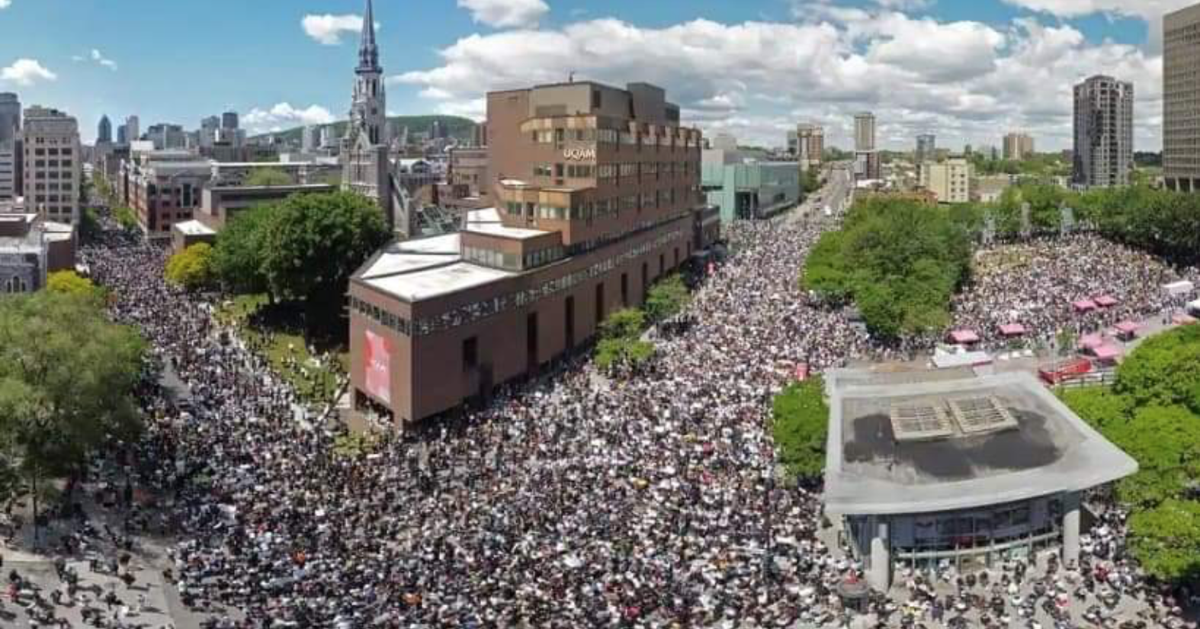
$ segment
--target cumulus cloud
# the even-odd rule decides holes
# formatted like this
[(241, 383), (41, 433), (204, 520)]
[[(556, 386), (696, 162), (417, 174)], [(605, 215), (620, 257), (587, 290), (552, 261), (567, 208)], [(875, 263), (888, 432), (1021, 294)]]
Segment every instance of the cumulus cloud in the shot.
[(610, 18), (575, 22), (556, 29), (524, 29), (466, 36), (441, 50), (438, 64), (390, 78), (391, 82), (412, 86), (439, 111), (479, 112), (481, 92), (566, 80), (569, 74), (620, 86), (637, 80), (660, 84), (684, 110), (685, 119), (705, 129), (745, 133), (747, 142), (781, 146), (786, 129), (801, 121), (823, 122), (831, 141), (847, 147), (852, 128), (852, 111), (872, 110), (878, 115), (881, 144), (895, 148), (910, 148), (917, 133), (935, 132), (941, 146), (995, 146), (1008, 128), (1030, 130), (1046, 148), (1071, 145), (1071, 86), (1091, 74), (1104, 73), (1136, 82), (1138, 148), (1156, 149), (1160, 130), (1154, 122), (1161, 109), (1161, 58), (1137, 47), (1105, 41), (1092, 43), (1070, 25), (1046, 24), (1030, 16), (1006, 25), (918, 18), (873, 4), (851, 9), (820, 1), (813, 5), (825, 13), (790, 23), (769, 22), (721, 23), (702, 19), (654, 29)]
[(470, 11), (475, 21), (495, 28), (512, 28), (536, 26), (539, 20), (549, 11), (549, 7), (544, 0), (457, 0), (457, 5)]
[(42, 66), (39, 61), (27, 58), (16, 59), (11, 65), (0, 69), (0, 80), (12, 82), (21, 86), (30, 86), (40, 81), (54, 81), (58, 78), (55, 73)]
[(301, 24), (304, 31), (307, 35), (319, 43), (325, 45), (337, 45), (341, 43), (343, 34), (361, 32), (363, 24), (362, 16), (350, 14), (342, 15), (325, 14), (321, 15), (310, 14), (303, 17)]
[(1163, 14), (1194, 4), (1195, 0), (1003, 0), (1008, 4), (1061, 17), (1072, 18), (1098, 13), (1104, 13), (1145, 19), (1151, 21), (1160, 18)]
[(317, 105), (311, 105), (306, 108), (295, 108), (290, 103), (282, 102), (268, 108), (254, 108), (241, 119), (249, 130), (257, 132), (268, 132), (279, 131), (291, 127), (314, 124), (328, 124), (334, 122), (335, 118), (329, 110)]
[(11, 0), (0, 0), (0, 10), (7, 8), (12, 5), (11, 4)]

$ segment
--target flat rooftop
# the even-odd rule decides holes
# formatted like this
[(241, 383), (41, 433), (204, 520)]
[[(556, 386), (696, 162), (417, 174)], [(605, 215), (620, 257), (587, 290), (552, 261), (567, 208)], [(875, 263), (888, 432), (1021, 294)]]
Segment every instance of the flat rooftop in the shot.
[(505, 227), (502, 223), (498, 212), (494, 207), (468, 212), (466, 232), (470, 232), (519, 240), (523, 240), (545, 235), (550, 232), (534, 229)]
[[(515, 273), (462, 261), (460, 233), (443, 235), (389, 244), (368, 261), (354, 276), (355, 280), (403, 301), (412, 302), (439, 297), (515, 276)], [(500, 222), (495, 209), (473, 210), (468, 213), (468, 225), (486, 225)]]
[[(1137, 463), (1088, 426), (1029, 373), (1008, 373), (976, 377), (968, 370), (910, 373), (900, 377), (857, 370), (836, 370), (827, 376), (830, 410), (825, 489), (826, 508), (832, 513), (847, 515), (919, 513), (971, 508), (1028, 499), (1064, 491), (1079, 491), (1123, 478), (1137, 471)], [(898, 408), (900, 416), (941, 416), (942, 422), (935, 431), (927, 422), (914, 427), (916, 433), (896, 435)], [(994, 426), (980, 427), (979, 422), (995, 422)]]

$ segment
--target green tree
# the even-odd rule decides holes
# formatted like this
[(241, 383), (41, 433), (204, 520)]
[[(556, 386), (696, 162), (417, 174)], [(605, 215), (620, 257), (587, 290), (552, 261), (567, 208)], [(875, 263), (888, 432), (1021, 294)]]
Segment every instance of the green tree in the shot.
[(140, 229), (140, 225), (134, 212), (130, 207), (124, 205), (116, 207), (113, 211), (113, 216), (122, 228), (129, 231), (136, 231)]
[(1115, 387), (1116, 391), (1130, 396), (1136, 405), (1189, 405), (1193, 403), (1195, 392), (1200, 385), (1200, 326), (1184, 326), (1176, 330), (1147, 339), (1121, 365)]
[(182, 251), (173, 255), (168, 261), (165, 271), (165, 276), (168, 281), (189, 290), (196, 290), (204, 288), (211, 284), (214, 276), (212, 265), (213, 248), (210, 244), (201, 242), (189, 246)]
[(267, 292), (269, 287), (263, 266), (266, 237), (269, 229), (276, 219), (277, 206), (273, 205), (251, 207), (234, 216), (219, 234), (210, 261), (213, 274), (227, 289), (235, 293), (246, 294)]
[(77, 296), (91, 300), (99, 300), (103, 295), (103, 290), (95, 285), (90, 279), (81, 276), (74, 271), (58, 271), (49, 274), (47, 278), (47, 290), (54, 293)]
[(272, 293), (285, 298), (303, 300), (310, 317), (309, 327), (338, 317), (351, 274), (373, 253), (390, 239), (391, 235), (382, 213), (372, 201), (360, 195), (346, 192), (315, 195), (292, 195), (277, 205), (262, 240), (262, 270)]
[(644, 310), (650, 321), (657, 323), (670, 319), (684, 310), (692, 297), (679, 274), (672, 274), (657, 283), (649, 289), (644, 306)]
[(816, 292), (821, 298), (836, 304), (852, 300), (857, 304), (870, 331), (879, 338), (891, 338), (940, 330), (949, 324), (949, 304), (955, 290), (969, 278), (972, 249), (970, 237), (960, 213), (953, 220), (949, 210), (905, 200), (886, 199), (857, 203), (847, 217), (842, 231), (824, 234), (807, 257), (801, 281), (804, 288)]
[(650, 359), (654, 353), (654, 345), (639, 338), (647, 326), (646, 313), (636, 309), (623, 309), (613, 313), (600, 324), (598, 333), (599, 337), (595, 352), (596, 363), (602, 370), (609, 370), (621, 366), (636, 366)]
[(1130, 419), (1107, 424), (1104, 435), (1139, 463), (1139, 472), (1118, 484), (1118, 492), (1123, 501), (1135, 505), (1154, 505), (1170, 498), (1182, 495), (1191, 479), (1200, 475), (1200, 419), (1183, 406), (1149, 406), (1139, 408)]
[(1133, 405), (1129, 397), (1115, 393), (1107, 387), (1089, 387), (1063, 390), (1060, 394), (1064, 402), (1078, 415), (1103, 434), (1107, 434), (1110, 427), (1126, 421), (1131, 417)]
[(132, 328), (111, 323), (94, 299), (44, 290), (31, 295), (13, 296), (0, 302), (0, 441), (34, 492), (34, 509), (45, 479), (79, 471), (89, 451), (110, 439), (132, 438), (139, 428), (137, 409), (132, 392), (141, 375), (146, 344)]
[(245, 180), (245, 186), (284, 186), (293, 185), (295, 182), (292, 176), (278, 168), (255, 168)]
[(1130, 519), (1130, 546), (1142, 567), (1150, 574), (1165, 581), (1183, 583), (1200, 579), (1200, 502), (1192, 501), (1170, 500), (1153, 509), (1133, 514)]
[(829, 409), (825, 401), (822, 379), (817, 378), (790, 385), (774, 398), (772, 405), (772, 430), (779, 453), (780, 461), (792, 475), (804, 478), (818, 478), (824, 472)]

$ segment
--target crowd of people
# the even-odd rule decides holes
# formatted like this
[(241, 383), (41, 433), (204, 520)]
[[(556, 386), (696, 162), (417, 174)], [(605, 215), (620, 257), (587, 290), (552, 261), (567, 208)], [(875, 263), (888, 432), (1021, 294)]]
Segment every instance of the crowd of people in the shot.
[[(803, 363), (817, 372), (870, 352), (869, 338), (842, 315), (806, 303), (795, 275), (824, 225), (790, 220), (732, 226), (728, 234), (738, 255), (714, 272), (696, 292), (685, 330), (663, 336), (651, 366), (632, 379), (605, 379), (580, 360), (539, 382), (503, 390), (488, 408), (421, 434), (383, 440), (370, 453), (336, 454), (336, 431), (294, 422), (295, 390), (271, 372), (265, 359), (212, 321), (212, 305), (163, 282), (164, 251), (113, 233), (81, 253), (94, 278), (112, 291), (113, 318), (138, 326), (152, 344), (155, 358), (191, 391), (182, 404), (168, 388), (151, 387), (142, 398), (150, 426), (131, 453), (138, 482), (169, 506), (165, 528), (178, 538), (166, 574), (187, 606), (215, 613), (229, 627), (791, 627), (800, 622), (835, 625), (843, 618), (837, 585), (860, 577), (858, 564), (823, 539), (819, 491), (779, 480), (767, 422), (771, 399)], [(879, 603), (873, 616), (883, 627), (915, 619)], [(945, 617), (978, 618), (951, 600)], [(1155, 601), (1159, 593), (1147, 589), (1136, 596)]]
[[(954, 329), (969, 329), (978, 335), (985, 346), (997, 349), (1005, 346), (1013, 339), (1004, 337), (1000, 326), (1017, 323), (1025, 328), (1024, 338), (1037, 340), (1047, 347), (1062, 331), (1069, 331), (1075, 337), (1103, 331), (1123, 321), (1141, 322), (1184, 306), (1185, 295), (1172, 297), (1163, 289), (1166, 284), (1187, 279), (1200, 285), (1200, 271), (1194, 268), (1177, 270), (1151, 255), (1116, 244), (1092, 234), (1081, 233), (1063, 237), (1043, 237), (1025, 243), (1003, 244), (982, 250), (976, 256), (971, 284), (953, 300)], [(1116, 303), (1105, 307), (1096, 303), (1094, 299), (1111, 297)], [(1079, 309), (1076, 302), (1092, 302)]]

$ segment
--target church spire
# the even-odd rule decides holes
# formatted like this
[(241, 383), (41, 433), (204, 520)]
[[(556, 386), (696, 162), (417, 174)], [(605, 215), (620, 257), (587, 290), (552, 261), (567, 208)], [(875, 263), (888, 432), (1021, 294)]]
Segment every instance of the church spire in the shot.
[(368, 71), (381, 72), (382, 70), (379, 66), (379, 56), (375, 36), (372, 0), (366, 0), (366, 6), (364, 15), (359, 54), (359, 62), (358, 71)]

